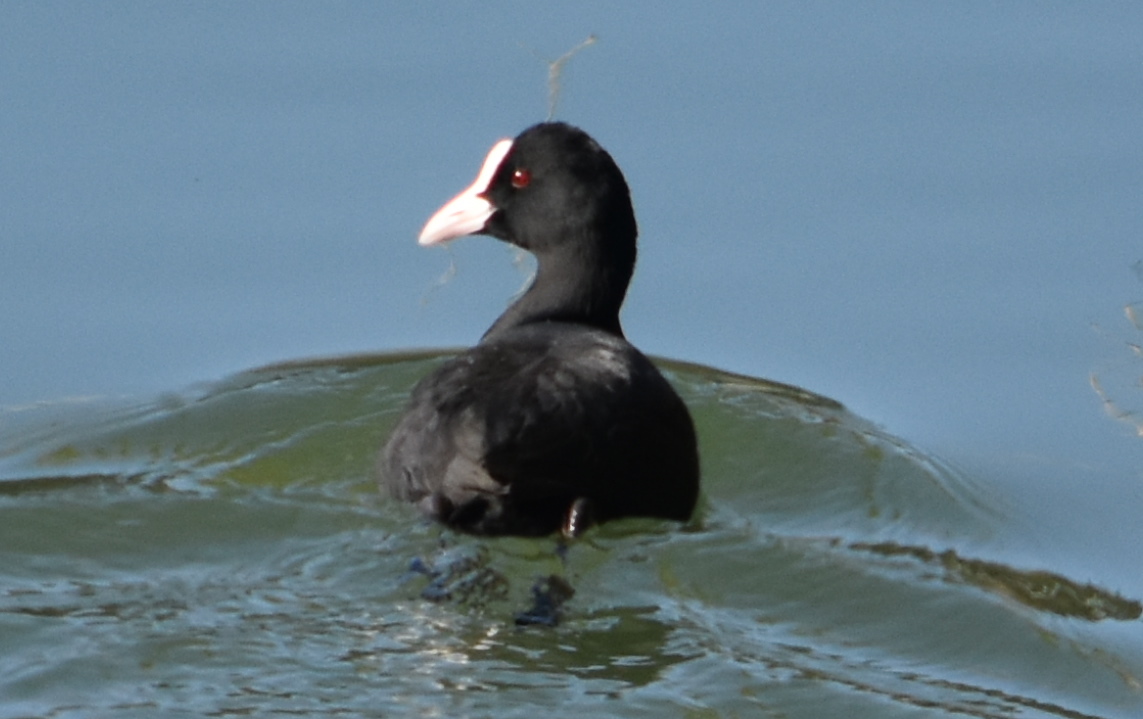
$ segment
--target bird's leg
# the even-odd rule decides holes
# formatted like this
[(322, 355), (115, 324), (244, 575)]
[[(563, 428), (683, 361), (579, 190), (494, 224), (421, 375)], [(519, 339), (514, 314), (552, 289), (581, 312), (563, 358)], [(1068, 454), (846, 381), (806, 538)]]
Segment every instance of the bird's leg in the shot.
[(573, 539), (579, 536), (594, 524), (594, 512), (591, 500), (580, 496), (569, 506), (561, 529), (561, 533), (564, 539)]
[[(556, 626), (561, 618), (563, 605), (574, 595), (575, 591), (568, 581), (559, 575), (553, 574), (536, 581), (532, 588), (533, 604), (531, 608), (514, 616), (518, 626), (536, 625)], [(556, 553), (566, 568), (567, 554), (571, 541), (578, 537), (594, 524), (592, 503), (588, 498), (579, 497), (569, 506), (561, 530), (561, 534), (557, 542)]]

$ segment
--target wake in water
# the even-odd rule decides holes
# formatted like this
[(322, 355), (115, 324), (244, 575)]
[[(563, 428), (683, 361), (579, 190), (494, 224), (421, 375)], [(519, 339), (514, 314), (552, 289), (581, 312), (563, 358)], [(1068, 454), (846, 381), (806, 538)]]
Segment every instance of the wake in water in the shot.
[[(932, 716), (1137, 716), (1141, 710), (1140, 602), (1047, 567), (1017, 567), (990, 541), (1013, 518), (961, 474), (822, 397), (796, 388), (680, 363), (661, 363), (692, 409), (700, 436), (706, 483), (697, 518), (687, 526), (641, 519), (591, 531), (559, 559), (550, 539), (477, 540), (444, 532), (378, 495), (371, 476), (375, 453), (415, 381), (444, 358), (428, 353), (287, 364), (244, 373), (209, 387), (146, 404), (66, 405), (3, 414), (0, 437), (0, 693), (16, 715), (47, 715), (64, 710), (109, 717), (126, 705), (194, 712), (426, 711), (480, 713), (523, 716), (539, 701), (589, 712), (602, 693), (623, 697), (627, 716), (663, 716), (684, 702), (748, 714), (812, 701), (824, 716), (883, 716), (887, 706)], [(516, 630), (514, 617), (549, 599), (559, 599), (560, 628)], [(556, 575), (575, 585), (574, 594), (538, 580)]]

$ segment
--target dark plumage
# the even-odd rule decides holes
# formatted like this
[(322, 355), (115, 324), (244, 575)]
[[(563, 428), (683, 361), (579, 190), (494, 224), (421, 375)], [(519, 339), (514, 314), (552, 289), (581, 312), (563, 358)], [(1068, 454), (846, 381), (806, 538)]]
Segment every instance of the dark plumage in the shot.
[(543, 123), (493, 147), (476, 181), (428, 220), (420, 244), (433, 244), (469, 234), (489, 234), (532, 252), (538, 261), (533, 284), (487, 331), (479, 344), (445, 363), (415, 386), (408, 408), (385, 445), (380, 462), (382, 481), (394, 497), (416, 503), (424, 512), (450, 526), (473, 533), (543, 535), (560, 529), (574, 535), (591, 524), (628, 515), (686, 520), (693, 511), (700, 482), (693, 423), (684, 403), (649, 360), (624, 339), (618, 315), (634, 268), (637, 230), (626, 181), (610, 156), (584, 132), (562, 123)]

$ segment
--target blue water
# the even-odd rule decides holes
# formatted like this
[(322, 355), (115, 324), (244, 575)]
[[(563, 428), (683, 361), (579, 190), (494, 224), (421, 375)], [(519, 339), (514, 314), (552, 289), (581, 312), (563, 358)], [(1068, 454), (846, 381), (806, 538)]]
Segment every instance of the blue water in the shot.
[(1143, 446), (1132, 416), (1113, 420), (1090, 383), (1093, 374), (1117, 407), (1142, 411), (1143, 335), (1123, 311), (1143, 299), (1143, 132), (1143, 6), (1135, 4), (676, 3), (666, 7), (494, 2), (443, 5), (390, 3), (102, 4), (0, 3), (0, 423), (0, 433), (17, 431), (26, 407), (97, 397), (132, 404), (268, 362), (352, 352), (473, 343), (528, 276), (510, 250), (480, 237), (438, 252), (417, 248), (413, 237), (432, 210), (471, 180), (490, 144), (546, 116), (546, 63), (592, 33), (600, 39), (566, 66), (557, 116), (586, 128), (615, 156), (631, 184), (641, 229), (641, 257), (623, 320), (633, 342), (652, 353), (796, 384), (829, 397), (971, 476), (993, 502), (1018, 509), (992, 540), (1012, 556), (1137, 597), (1143, 596), (1136, 560), (1143, 498)]

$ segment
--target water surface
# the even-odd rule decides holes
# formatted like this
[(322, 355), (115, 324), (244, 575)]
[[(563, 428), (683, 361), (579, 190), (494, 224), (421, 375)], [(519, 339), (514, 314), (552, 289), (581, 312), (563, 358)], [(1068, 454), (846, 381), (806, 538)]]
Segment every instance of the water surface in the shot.
[[(999, 505), (976, 480), (915, 449), (819, 394), (688, 364), (665, 364), (695, 414), (703, 455), (704, 487), (700, 510), (690, 524), (626, 520), (592, 531), (559, 559), (554, 539), (475, 539), (442, 531), (378, 495), (371, 474), (375, 454), (412, 384), (441, 357), (405, 354), (278, 365), (148, 404), (59, 406), (6, 414), (0, 457), (0, 715), (13, 717), (202, 715), (229, 714), (533, 716), (539, 706), (626, 716), (829, 716), (1129, 717), (1143, 710), (1139, 599), (1049, 565), (1019, 562), (998, 538), (1029, 519), (1016, 508)], [(555, 628), (515, 626), (538, 578), (562, 575), (576, 590)]]

